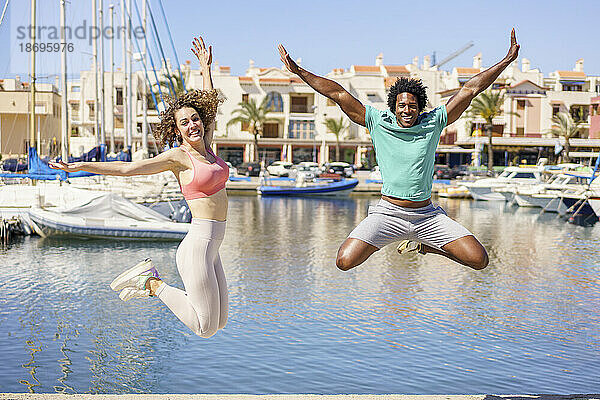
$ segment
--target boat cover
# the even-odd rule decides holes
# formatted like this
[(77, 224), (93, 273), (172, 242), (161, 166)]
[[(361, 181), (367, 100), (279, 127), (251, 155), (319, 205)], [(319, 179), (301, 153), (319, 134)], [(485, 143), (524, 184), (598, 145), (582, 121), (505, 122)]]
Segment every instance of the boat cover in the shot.
[(149, 222), (153, 221), (160, 222), (172, 222), (169, 218), (147, 207), (137, 204), (118, 195), (113, 193), (107, 193), (83, 201), (78, 205), (68, 208), (64, 208), (53, 210), (55, 212), (75, 216), (97, 218), (108, 219), (117, 218), (121, 219), (126, 218)]

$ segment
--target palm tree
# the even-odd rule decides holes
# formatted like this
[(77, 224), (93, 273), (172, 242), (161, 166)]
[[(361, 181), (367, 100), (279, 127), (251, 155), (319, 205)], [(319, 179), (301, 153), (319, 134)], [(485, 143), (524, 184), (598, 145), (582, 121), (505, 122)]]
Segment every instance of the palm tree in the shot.
[(339, 120), (332, 118), (328, 118), (325, 120), (325, 124), (329, 131), (335, 134), (336, 138), (336, 161), (340, 161), (340, 136), (342, 135), (343, 131), (347, 129), (349, 125), (346, 125), (343, 116)]
[[(160, 87), (163, 94), (168, 94), (175, 97), (179, 97), (180, 95), (185, 93), (189, 88), (189, 82), (188, 75), (187, 71), (183, 73), (183, 78), (185, 81), (185, 85), (178, 73), (169, 75), (163, 73), (162, 77), (157, 84), (153, 84), (156, 88), (154, 91), (158, 99), (159, 97), (158, 85)], [(173, 88), (176, 91), (173, 94)]]
[[(466, 115), (471, 118), (480, 117), (486, 121), (485, 125), (485, 129), (488, 139), (488, 172), (492, 173), (493, 165), (493, 155), (492, 138), (493, 118), (494, 118), (503, 114), (502, 107), (505, 100), (505, 96), (503, 92), (489, 90), (481, 93), (481, 94), (474, 98)], [(510, 112), (506, 112), (505, 115), (516, 115), (516, 113)]]
[(258, 105), (255, 99), (249, 99), (248, 102), (242, 102), (238, 103), (239, 108), (234, 110), (232, 113), (234, 117), (228, 121), (227, 126), (237, 123), (247, 124), (251, 133), (254, 135), (254, 159), (258, 160), (259, 156), (258, 147), (258, 138), (262, 135), (264, 124), (267, 122), (275, 121), (277, 120), (267, 118), (270, 110), (267, 106), (267, 98), (265, 97)]
[(570, 153), (570, 139), (578, 135), (582, 128), (583, 123), (585, 122), (581, 116), (576, 120), (574, 120), (570, 113), (563, 112), (559, 112), (551, 118), (554, 125), (551, 129), (550, 132), (558, 137), (563, 137), (565, 141), (565, 148), (563, 154), (563, 158), (565, 162), (570, 162), (569, 151)]

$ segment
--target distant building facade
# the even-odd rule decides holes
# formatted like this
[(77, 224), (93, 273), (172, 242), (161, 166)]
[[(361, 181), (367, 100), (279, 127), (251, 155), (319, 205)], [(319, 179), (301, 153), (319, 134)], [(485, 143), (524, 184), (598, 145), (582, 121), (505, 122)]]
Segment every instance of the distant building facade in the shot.
[[(239, 104), (253, 99), (258, 103), (266, 98), (270, 112), (258, 144), (259, 159), (269, 163), (275, 160), (325, 162), (334, 160), (338, 143), (336, 136), (326, 128), (325, 121), (330, 118), (343, 119), (348, 127), (339, 138), (341, 160), (356, 164), (370, 166), (374, 164), (374, 152), (367, 128), (351, 123), (335, 103), (317, 93), (297, 77), (283, 68), (260, 68), (251, 60), (244, 76), (232, 76), (230, 67), (213, 64), (213, 83), (226, 99), (219, 109), (213, 145), (218, 154), (235, 165), (245, 161), (254, 161), (254, 137), (243, 124), (228, 124)], [(566, 112), (583, 121), (581, 135), (571, 141), (573, 155), (584, 160), (600, 152), (600, 76), (585, 75), (582, 59), (577, 61), (572, 71), (553, 71), (546, 77), (537, 69), (531, 68), (531, 62), (523, 57), (520, 63), (515, 62), (504, 71), (492, 85), (492, 90), (500, 90), (505, 94), (504, 114), (493, 120), (493, 141), (495, 152), (495, 165), (504, 165), (516, 158), (533, 158), (551, 155), (559, 139), (551, 136), (552, 116), (559, 112)], [(428, 110), (445, 103), (471, 78), (483, 70), (481, 53), (475, 56), (471, 67), (457, 67), (449, 71), (439, 71), (427, 55), (420, 65), (417, 57), (408, 65), (385, 65), (381, 54), (376, 57), (374, 65), (351, 65), (348, 69), (337, 68), (325, 75), (340, 84), (361, 102), (382, 109), (387, 108), (388, 89), (399, 77), (420, 78), (428, 88)], [(124, 108), (126, 101), (125, 76), (122, 70), (114, 71), (114, 81), (110, 72), (105, 72), (104, 125), (107, 146), (117, 151), (130, 144), (134, 152), (143, 147), (143, 101), (148, 103), (148, 133), (159, 121), (157, 107), (163, 109), (155, 81), (163, 81), (162, 92), (168, 94), (167, 74), (180, 75), (168, 62), (155, 74), (148, 74), (155, 92), (156, 106), (151, 95), (142, 95), (146, 76), (141, 70), (132, 75), (133, 122), (131, 130), (131, 144), (127, 140), (127, 129), (124, 125)], [(79, 79), (68, 82), (68, 97), (71, 153), (78, 154), (96, 145), (99, 136), (95, 129), (95, 119), (98, 114), (94, 102), (94, 74), (90, 71), (82, 71)], [(438, 163), (479, 163), (486, 153), (481, 151), (486, 142), (483, 119), (463, 117), (444, 130), (438, 148)], [(2, 140), (17, 135), (5, 133), (11, 125), (8, 106), (12, 100), (8, 89), (1, 89), (0, 94)], [(187, 89), (202, 88), (202, 74), (187, 62), (181, 68)], [(11, 150), (22, 151), (25, 145), (27, 124), (22, 121), (23, 127), (9, 130), (22, 134), (22, 139), (12, 139)], [(46, 111), (60, 109), (60, 97), (52, 87), (52, 107), (48, 99)], [(160, 151), (150, 133), (146, 146), (151, 153)], [(60, 112), (45, 124), (60, 129)], [(43, 133), (45, 140), (60, 136), (56, 130)], [(26, 121), (27, 106), (21, 112)], [(28, 95), (21, 85), (22, 97)], [(11, 88), (10, 79), (4, 87)]]

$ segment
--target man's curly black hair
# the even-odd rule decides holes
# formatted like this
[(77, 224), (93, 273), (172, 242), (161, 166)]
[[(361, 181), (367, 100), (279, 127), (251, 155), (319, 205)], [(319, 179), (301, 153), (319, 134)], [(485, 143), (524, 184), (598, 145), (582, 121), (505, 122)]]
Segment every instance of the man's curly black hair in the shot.
[(390, 91), (388, 97), (388, 105), (391, 111), (395, 114), (396, 112), (396, 102), (398, 94), (405, 92), (413, 94), (417, 99), (419, 110), (420, 113), (425, 109), (427, 102), (426, 86), (424, 86), (422, 80), (418, 79), (413, 79), (401, 77), (390, 87)]

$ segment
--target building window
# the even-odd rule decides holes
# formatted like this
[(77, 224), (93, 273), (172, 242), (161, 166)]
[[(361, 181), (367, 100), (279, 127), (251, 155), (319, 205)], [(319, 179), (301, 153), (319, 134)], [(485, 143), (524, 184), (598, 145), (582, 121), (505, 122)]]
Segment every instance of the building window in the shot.
[(308, 99), (307, 97), (299, 96), (292, 96), (291, 99), (291, 112), (294, 113), (308, 113)]
[(244, 103), (248, 103), (249, 101), (249, 94), (242, 94), (242, 101), (240, 102)]
[(583, 105), (572, 105), (570, 108), (570, 113), (574, 121), (577, 122), (581, 121), (582, 122), (587, 122), (589, 114), (589, 106)]
[(516, 135), (518, 136), (522, 136), (520, 137), (524, 136), (524, 127), (517, 127), (516, 130)]
[(517, 100), (517, 111), (524, 111), (525, 107), (525, 100)]
[(276, 123), (265, 123), (263, 129), (263, 134), (262, 136), (266, 138), (277, 138), (279, 135), (279, 125)]
[(115, 129), (121, 129), (124, 127), (124, 123), (123, 116), (121, 115), (115, 115), (114, 126)]
[(377, 103), (382, 101), (381, 100), (380, 96), (376, 93), (368, 93), (367, 96), (367, 100), (373, 103)]
[(88, 103), (89, 109), (89, 118), (91, 119), (95, 118), (95, 110), (94, 103), (90, 103), (89, 105)]
[(241, 122), (241, 131), (249, 131), (249, 128), (250, 126), (248, 122)]
[(553, 117), (557, 115), (560, 111), (560, 106), (556, 105), (555, 104), (552, 108), (552, 115)]
[(596, 83), (596, 93), (599, 94), (600, 94), (600, 83)]
[(72, 103), (71, 106), (71, 111), (72, 119), (75, 120), (79, 120), (79, 103)]
[(72, 86), (71, 89), (72, 92), (80, 92), (80, 86)]
[(562, 87), (563, 87), (563, 91), (583, 91), (583, 85), (579, 84), (563, 84)]
[(267, 95), (267, 101), (266, 105), (269, 110), (273, 112), (283, 112), (283, 102), (281, 94), (280, 94), (276, 92), (269, 92)]
[(296, 139), (314, 139), (314, 132), (315, 126), (314, 121), (298, 120), (291, 120), (289, 124), (289, 138)]
[(116, 93), (116, 105), (123, 105), (123, 89), (118, 87), (116, 89), (115, 87)]

